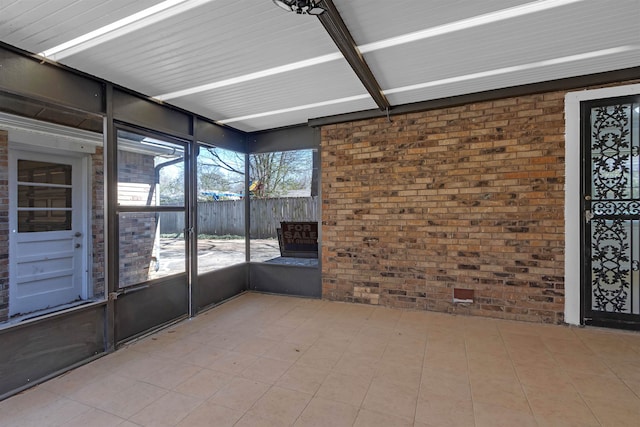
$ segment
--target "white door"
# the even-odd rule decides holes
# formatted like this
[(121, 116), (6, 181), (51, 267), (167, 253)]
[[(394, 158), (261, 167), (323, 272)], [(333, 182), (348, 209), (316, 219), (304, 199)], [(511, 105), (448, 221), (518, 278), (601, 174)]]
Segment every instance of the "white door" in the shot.
[(81, 157), (63, 156), (26, 151), (11, 150), (9, 158), (10, 188), (9, 206), (10, 244), (10, 270), (9, 311), (12, 316), (59, 306), (86, 298), (86, 262), (85, 249), (87, 220), (84, 200), (85, 194), (83, 182), (83, 162)]

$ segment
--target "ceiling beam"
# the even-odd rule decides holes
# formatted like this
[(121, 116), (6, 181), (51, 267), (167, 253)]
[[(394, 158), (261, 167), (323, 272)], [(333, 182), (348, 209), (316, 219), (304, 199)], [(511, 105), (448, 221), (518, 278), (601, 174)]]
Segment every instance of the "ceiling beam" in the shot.
[(390, 105), (387, 99), (370, 69), (363, 56), (359, 50), (332, 0), (322, 0), (318, 3), (325, 9), (325, 12), (317, 16), (320, 21), (358, 77), (381, 110), (390, 110)]

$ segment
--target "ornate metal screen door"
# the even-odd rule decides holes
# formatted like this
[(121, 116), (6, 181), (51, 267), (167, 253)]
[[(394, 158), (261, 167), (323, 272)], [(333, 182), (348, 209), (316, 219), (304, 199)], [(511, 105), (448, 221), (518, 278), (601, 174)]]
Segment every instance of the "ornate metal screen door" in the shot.
[(596, 101), (582, 104), (584, 165), (583, 170), (583, 204), (584, 222), (583, 295), (584, 319), (586, 324), (640, 329), (640, 144), (639, 135), (640, 113), (640, 96)]

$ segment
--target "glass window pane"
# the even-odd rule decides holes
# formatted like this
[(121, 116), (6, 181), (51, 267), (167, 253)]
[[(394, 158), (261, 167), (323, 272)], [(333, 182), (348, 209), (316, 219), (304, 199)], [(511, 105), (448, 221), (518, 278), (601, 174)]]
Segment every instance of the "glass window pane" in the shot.
[(174, 143), (119, 130), (118, 135), (118, 203), (122, 206), (184, 206), (185, 196), (184, 185), (184, 155), (185, 151), (183, 146)]
[(63, 185), (71, 185), (71, 165), (44, 162), (27, 160), (18, 160), (18, 181), (29, 183), (39, 183)]
[[(150, 280), (186, 272), (185, 242), (183, 233), (165, 233), (163, 222), (173, 222), (176, 218), (176, 212), (165, 212), (145, 213), (119, 213), (119, 250), (120, 268), (119, 287), (125, 287), (145, 282)], [(182, 222), (184, 222), (184, 212), (180, 212)]]
[(33, 208), (72, 208), (72, 191), (71, 187), (66, 188), (62, 187), (34, 186), (26, 185), (18, 185), (18, 207)]
[(198, 201), (198, 272), (203, 273), (246, 261), (245, 242), (244, 174), (245, 164), (245, 155), (240, 153), (215, 147), (200, 145), (197, 161)]
[(44, 211), (18, 211), (18, 233), (33, 232), (39, 232), (56, 231), (71, 230), (72, 218), (72, 211), (65, 211), (48, 210)]
[(17, 162), (18, 187), (17, 196), (18, 218), (18, 232), (38, 232), (71, 230), (72, 224), (72, 192), (71, 181), (72, 165), (20, 159)]
[(249, 157), (250, 181), (250, 237), (251, 261), (317, 266), (317, 235), (318, 207), (317, 186), (317, 150), (297, 150), (291, 151), (253, 154)]

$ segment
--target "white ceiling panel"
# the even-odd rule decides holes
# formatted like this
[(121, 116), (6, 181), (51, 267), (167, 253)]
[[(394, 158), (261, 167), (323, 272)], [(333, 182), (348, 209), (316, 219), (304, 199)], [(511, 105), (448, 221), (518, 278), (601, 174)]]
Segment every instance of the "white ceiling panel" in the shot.
[[(390, 89), (497, 69), (592, 52), (621, 46), (640, 45), (640, 9), (609, 8), (604, 2), (586, 2), (571, 13), (567, 8), (557, 9), (495, 23), (490, 26), (483, 26), (367, 53), (364, 56), (383, 89)], [(582, 61), (580, 68), (583, 74), (591, 73), (588, 62)], [(622, 68), (613, 59), (609, 69)]]
[[(238, 7), (239, 2), (231, 0), (216, 0), (209, 3), (101, 45), (65, 59), (64, 63), (126, 86), (133, 87), (148, 95), (157, 95), (188, 88), (311, 58), (315, 56), (336, 52), (336, 47), (315, 17), (287, 13), (269, 1), (252, 0), (240, 3), (251, 7), (246, 8)], [(308, 46), (302, 50), (297, 46)]]
[(617, 68), (627, 68), (638, 66), (638, 58), (640, 54), (640, 50), (632, 50), (592, 59), (535, 68), (483, 77), (462, 81), (435, 85), (405, 92), (386, 94), (393, 106), (433, 99), (443, 98), (496, 89), (540, 82), (586, 74), (583, 69), (588, 68), (590, 73), (610, 71), (612, 62), (616, 64)]
[(107, 24), (118, 20), (161, 2), (160, 0), (33, 0), (20, 0), (8, 1), (2, 0), (0, 4), (0, 40), (34, 53), (39, 52), (77, 37)]
[(376, 108), (374, 101), (368, 98), (364, 99), (327, 106), (301, 110), (281, 114), (277, 114), (245, 120), (228, 123), (229, 126), (248, 132), (274, 128), (289, 126), (296, 124), (303, 124), (307, 122), (309, 117), (322, 117), (348, 113), (350, 112), (368, 110)]
[(527, 0), (486, 0), (480, 1), (458, 0), (431, 0), (427, 1), (411, 0), (380, 1), (374, 2), (370, 0), (354, 0), (342, 1), (333, 1), (345, 21), (356, 43), (360, 45), (377, 41), (429, 28), (520, 5), (527, 3)]
[[(149, 18), (138, 28), (128, 27), (68, 56), (59, 56), (61, 63), (205, 116), (215, 120), (230, 120), (227, 125), (250, 131), (306, 123), (306, 119), (377, 108), (317, 18), (284, 12), (269, 0), (185, 0), (180, 5)], [(337, 8), (392, 106), (475, 92), (618, 69), (640, 66), (640, 0), (397, 0), (391, 1), (333, 0)], [(0, 0), (0, 41), (34, 53), (41, 52), (134, 14), (165, 3), (159, 0)], [(389, 42), (412, 33), (423, 35), (415, 41), (403, 43)], [(293, 70), (284, 71), (290, 64), (297, 64)], [(516, 10), (516, 17), (505, 17)], [(489, 22), (479, 23), (489, 16)]]
[(197, 113), (201, 113), (206, 110), (208, 116), (219, 120), (269, 111), (322, 102), (357, 95), (367, 94), (366, 90), (354, 74), (345, 60), (342, 60), (255, 80), (239, 85), (235, 85), (180, 98), (172, 99), (171, 103), (188, 109), (192, 109), (198, 106), (205, 108)]

